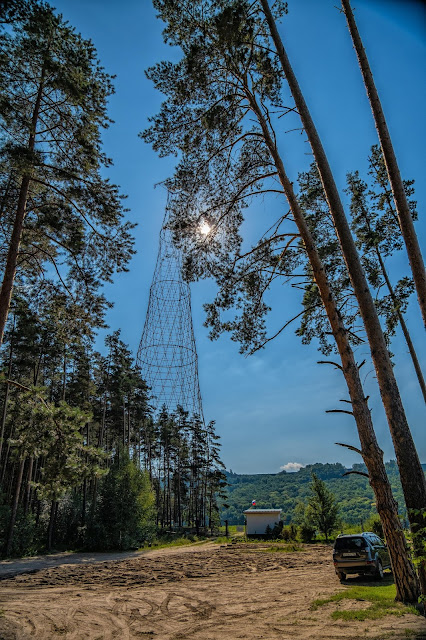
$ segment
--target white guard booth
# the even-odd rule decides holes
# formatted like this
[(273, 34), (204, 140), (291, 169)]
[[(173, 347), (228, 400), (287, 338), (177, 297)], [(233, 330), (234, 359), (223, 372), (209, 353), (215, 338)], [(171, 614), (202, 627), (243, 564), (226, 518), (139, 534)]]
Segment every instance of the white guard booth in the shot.
[(272, 529), (280, 520), (281, 509), (258, 509), (254, 508), (243, 511), (246, 518), (246, 536), (264, 536), (268, 526)]

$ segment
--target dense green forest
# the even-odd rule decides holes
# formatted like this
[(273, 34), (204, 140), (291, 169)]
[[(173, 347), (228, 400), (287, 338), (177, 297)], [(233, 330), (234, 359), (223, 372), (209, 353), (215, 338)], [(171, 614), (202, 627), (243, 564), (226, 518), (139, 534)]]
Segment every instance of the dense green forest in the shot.
[(104, 355), (95, 351), (87, 338), (72, 334), (64, 341), (60, 318), (51, 316), (46, 326), (22, 300), (14, 306), (1, 357), (4, 374), (1, 401), (3, 415), (0, 468), (1, 497), (0, 518), (0, 545), (14, 555), (53, 546), (104, 548), (133, 546), (172, 526), (199, 529), (217, 522), (216, 494), (224, 482), (218, 442), (213, 422), (205, 426), (197, 416), (191, 417), (180, 407), (170, 416), (165, 409), (154, 418), (148, 389), (133, 363), (133, 356), (116, 332), (106, 338)]
[[(228, 519), (229, 524), (244, 524), (243, 511), (251, 507), (252, 500), (256, 500), (256, 507), (261, 508), (279, 508), (283, 510), (281, 516), (285, 524), (293, 523), (297, 514), (297, 504), (302, 503), (307, 504), (310, 492), (309, 488), (312, 481), (312, 472), (317, 475), (333, 493), (339, 506), (339, 515), (344, 522), (358, 525), (377, 513), (373, 493), (367, 478), (357, 474), (342, 475), (348, 471), (341, 463), (327, 464), (316, 463), (305, 467), (294, 473), (281, 472), (277, 474), (263, 474), (249, 475), (226, 472), (226, 478), (228, 483), (226, 504), (221, 508), (221, 520)], [(395, 497), (398, 501), (400, 514), (405, 517), (404, 501), (399, 476), (398, 468), (395, 461), (386, 462), (386, 469)], [(365, 472), (365, 465), (356, 463), (351, 470)]]

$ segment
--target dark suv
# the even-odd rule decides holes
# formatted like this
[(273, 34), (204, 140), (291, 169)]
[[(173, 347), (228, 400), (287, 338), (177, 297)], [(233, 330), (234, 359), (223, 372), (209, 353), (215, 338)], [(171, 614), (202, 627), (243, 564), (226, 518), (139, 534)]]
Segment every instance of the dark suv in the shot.
[(370, 532), (362, 532), (364, 533), (349, 535), (339, 535), (335, 542), (333, 552), (333, 560), (336, 573), (340, 580), (345, 580), (347, 574), (367, 574), (375, 576), (378, 579), (382, 579), (384, 569), (391, 568), (390, 559), (388, 551), (384, 541), (375, 534)]

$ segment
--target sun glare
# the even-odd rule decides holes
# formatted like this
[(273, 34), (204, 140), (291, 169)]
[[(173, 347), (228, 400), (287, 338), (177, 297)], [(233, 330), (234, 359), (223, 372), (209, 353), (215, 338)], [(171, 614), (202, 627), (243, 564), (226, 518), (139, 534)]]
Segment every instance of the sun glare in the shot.
[(205, 237), (209, 234), (211, 230), (211, 226), (204, 220), (205, 221), (202, 221), (199, 227), (199, 230), (201, 234)]

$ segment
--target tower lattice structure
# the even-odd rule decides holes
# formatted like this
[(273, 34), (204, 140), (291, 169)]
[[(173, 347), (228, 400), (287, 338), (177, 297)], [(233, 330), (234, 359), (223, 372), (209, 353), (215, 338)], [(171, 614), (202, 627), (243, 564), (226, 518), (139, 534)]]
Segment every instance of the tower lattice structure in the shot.
[(190, 286), (182, 279), (182, 252), (173, 244), (171, 234), (167, 226), (167, 213), (160, 234), (158, 256), (149, 295), (148, 307), (137, 355), (137, 364), (153, 395), (152, 403), (158, 413), (165, 406), (170, 414), (179, 405), (191, 415), (197, 414), (203, 421), (202, 403), (199, 384), (197, 352), (193, 328)]

